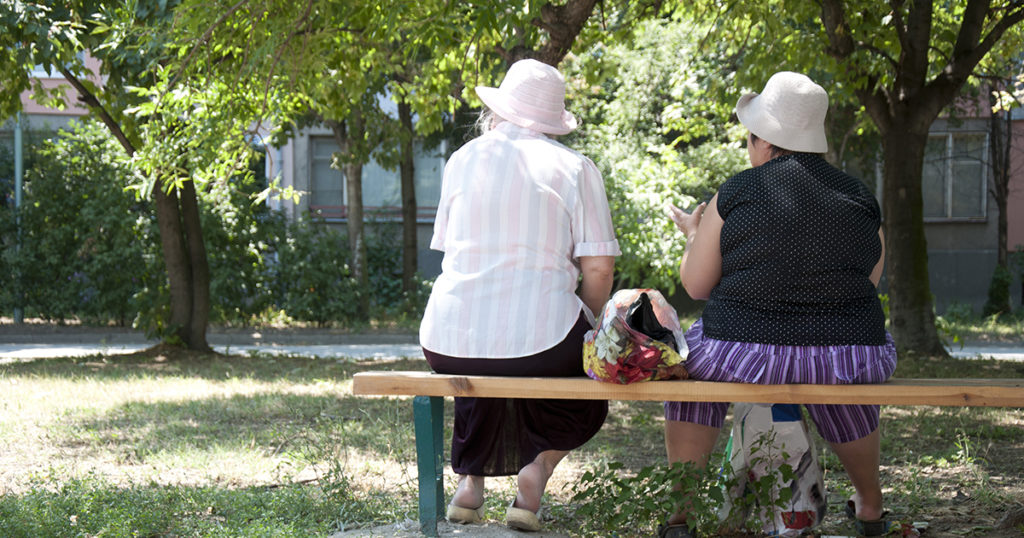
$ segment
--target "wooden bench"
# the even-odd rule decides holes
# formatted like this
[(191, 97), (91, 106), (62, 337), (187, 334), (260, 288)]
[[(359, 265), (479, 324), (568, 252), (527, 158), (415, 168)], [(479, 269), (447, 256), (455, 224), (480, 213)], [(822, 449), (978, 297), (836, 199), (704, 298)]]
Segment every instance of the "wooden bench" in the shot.
[(1024, 379), (891, 379), (884, 384), (862, 385), (761, 385), (683, 380), (660, 381), (621, 385), (600, 382), (585, 378), (543, 378), (445, 375), (419, 371), (375, 371), (354, 374), (353, 395), (399, 395), (414, 396), (413, 403), (418, 472), (420, 532), (428, 536), (437, 536), (437, 522), (445, 517), (446, 506), (443, 492), (444, 432), (443, 397), (490, 397), (649, 401), (749, 402), (762, 403), (916, 405), (951, 406), (1024, 407)]

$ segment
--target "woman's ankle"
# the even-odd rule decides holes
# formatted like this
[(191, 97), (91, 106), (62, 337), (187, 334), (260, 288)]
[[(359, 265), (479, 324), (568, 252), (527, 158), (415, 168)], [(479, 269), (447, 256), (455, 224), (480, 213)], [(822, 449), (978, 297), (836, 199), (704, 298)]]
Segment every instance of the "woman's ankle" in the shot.
[(855, 493), (850, 499), (854, 504), (857, 519), (864, 521), (872, 521), (880, 519), (884, 512), (882, 496), (880, 491), (875, 494), (862, 495), (860, 492)]
[(518, 475), (518, 485), (516, 498), (512, 505), (515, 507), (525, 509), (535, 513), (539, 510), (541, 501), (548, 477), (545, 466), (535, 461), (522, 468)]
[(460, 507), (474, 509), (479, 508), (484, 503), (484, 476), (461, 475), (459, 479), (459, 483), (452, 499), (453, 504)]

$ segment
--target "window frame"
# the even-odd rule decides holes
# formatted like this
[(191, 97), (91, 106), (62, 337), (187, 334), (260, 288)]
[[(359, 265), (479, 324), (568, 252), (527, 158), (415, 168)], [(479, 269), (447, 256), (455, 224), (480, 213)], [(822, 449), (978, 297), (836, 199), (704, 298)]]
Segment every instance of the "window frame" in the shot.
[[(308, 204), (307, 211), (313, 217), (332, 223), (343, 223), (348, 221), (347, 179), (344, 172), (339, 170), (342, 177), (342, 187), (341, 192), (342, 206)], [(402, 206), (377, 206), (363, 205), (364, 219), (368, 222), (402, 222)], [(309, 199), (312, 203), (314, 174), (314, 139), (333, 139), (329, 135), (311, 134), (307, 135), (308, 142), (306, 151), (308, 167)], [(436, 217), (437, 205), (428, 206), (418, 205), (416, 215), (417, 223), (433, 223)], [(439, 185), (444, 167), (446, 143), (442, 142), (437, 150), (438, 156), (438, 173), (437, 180)], [(400, 174), (397, 170), (393, 174)]]
[[(990, 172), (989, 159), (990, 132), (982, 129), (942, 129), (928, 132), (928, 138), (945, 137), (945, 164), (943, 178), (943, 194), (944, 207), (942, 216), (923, 216), (923, 222), (928, 223), (986, 222), (988, 218), (988, 188)], [(980, 216), (953, 216), (953, 209), (954, 176), (953, 169), (956, 160), (954, 152), (954, 136), (980, 134), (983, 138), (981, 150), (981, 176), (979, 180), (980, 198)], [(923, 185), (924, 177), (922, 167), (922, 213), (924, 209), (923, 204), (924, 189)]]

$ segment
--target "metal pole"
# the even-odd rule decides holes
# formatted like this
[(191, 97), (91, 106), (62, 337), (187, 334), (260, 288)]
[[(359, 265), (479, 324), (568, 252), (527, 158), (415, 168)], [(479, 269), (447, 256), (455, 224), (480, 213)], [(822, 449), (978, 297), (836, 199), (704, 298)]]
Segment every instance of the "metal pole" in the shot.
[[(21, 237), (20, 218), (20, 210), (22, 203), (23, 165), (22, 140), (22, 125), (20, 112), (18, 112), (15, 119), (14, 142), (14, 159), (15, 191), (14, 195), (15, 199), (16, 251), (20, 250)], [(17, 285), (16, 290), (16, 305), (14, 309), (14, 321), (17, 325), (23, 323), (23, 316), (20, 274), (16, 276)]]

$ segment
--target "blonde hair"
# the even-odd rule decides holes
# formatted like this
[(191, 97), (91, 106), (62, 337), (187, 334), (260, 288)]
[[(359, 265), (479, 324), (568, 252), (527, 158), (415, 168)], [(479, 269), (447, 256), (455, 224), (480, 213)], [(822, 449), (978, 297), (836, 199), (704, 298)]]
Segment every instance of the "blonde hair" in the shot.
[(498, 126), (501, 123), (507, 121), (489, 108), (484, 106), (474, 124), (475, 130), (479, 135), (482, 135)]

